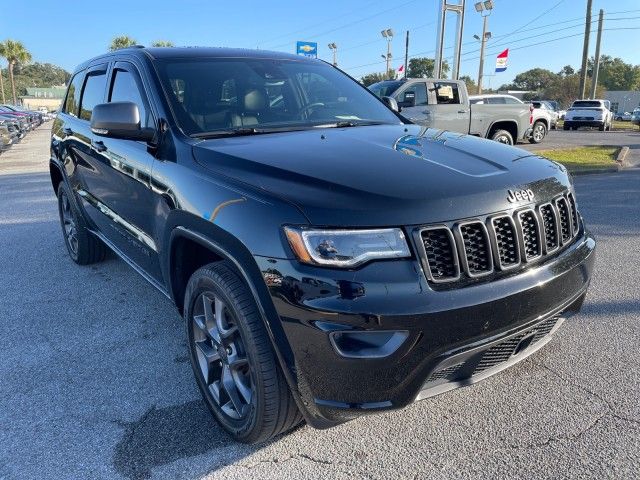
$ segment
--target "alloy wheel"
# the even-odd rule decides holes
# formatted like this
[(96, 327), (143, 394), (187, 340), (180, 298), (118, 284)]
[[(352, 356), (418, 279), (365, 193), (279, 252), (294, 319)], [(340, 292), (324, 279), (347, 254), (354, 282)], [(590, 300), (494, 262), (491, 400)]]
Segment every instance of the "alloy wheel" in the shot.
[(533, 134), (534, 140), (538, 143), (542, 141), (544, 139), (545, 135), (545, 129), (544, 125), (540, 124), (539, 124), (535, 126)]
[(192, 324), (192, 341), (195, 349), (200, 375), (213, 400), (223, 413), (233, 420), (242, 420), (249, 412), (254, 390), (247, 354), (233, 312), (220, 297), (213, 292), (208, 291), (199, 295), (194, 306), (191, 320)]
[(61, 194), (61, 209), (63, 226), (65, 234), (65, 238), (73, 255), (78, 255), (78, 243), (77, 228), (76, 224), (69, 200), (66, 194)]

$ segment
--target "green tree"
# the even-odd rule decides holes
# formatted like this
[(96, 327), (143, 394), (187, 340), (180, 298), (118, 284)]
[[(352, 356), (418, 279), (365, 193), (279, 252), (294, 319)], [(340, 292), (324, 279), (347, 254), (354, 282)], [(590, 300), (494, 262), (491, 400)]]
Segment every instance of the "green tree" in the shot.
[[(636, 90), (640, 88), (640, 65), (634, 65), (626, 63), (620, 58), (613, 58), (607, 55), (601, 55), (598, 76), (598, 83), (608, 90)], [(593, 56), (588, 62), (587, 72), (589, 77), (593, 77), (593, 71), (595, 60)]]
[(31, 61), (32, 57), (31, 55), (21, 42), (12, 40), (7, 40), (4, 42), (0, 43), (0, 56), (7, 58), (9, 74), (12, 90), (13, 103), (17, 105), (17, 100), (14, 77), (14, 69), (17, 64), (25, 64)]
[(466, 85), (467, 91), (471, 94), (475, 94), (477, 91), (477, 85), (475, 81), (469, 76), (468, 75), (464, 75), (459, 77), (459, 80), (464, 81)]
[(540, 91), (549, 86), (558, 79), (558, 75), (546, 69), (538, 68), (534, 68), (519, 74), (514, 78), (513, 85), (516, 89), (523, 90)]
[(137, 44), (136, 40), (126, 35), (121, 35), (123, 36), (118, 36), (113, 39), (109, 47), (109, 51), (114, 51), (125, 48), (133, 46)]
[(360, 82), (366, 87), (375, 83), (382, 81), (391, 79), (395, 79), (396, 75), (395, 70), (390, 69), (385, 77), (385, 74), (376, 72), (367, 74), (360, 78)]
[(152, 43), (152, 47), (174, 47), (174, 46), (173, 42), (164, 40), (157, 40)]
[[(420, 57), (410, 59), (408, 67), (408, 78), (431, 78), (434, 76), (435, 62), (434, 58)], [(447, 61), (443, 59), (442, 68), (443, 77), (444, 79), (449, 72), (449, 66)]]
[(575, 72), (574, 68), (570, 65), (565, 65), (557, 75), (564, 77), (569, 76), (575, 74)]

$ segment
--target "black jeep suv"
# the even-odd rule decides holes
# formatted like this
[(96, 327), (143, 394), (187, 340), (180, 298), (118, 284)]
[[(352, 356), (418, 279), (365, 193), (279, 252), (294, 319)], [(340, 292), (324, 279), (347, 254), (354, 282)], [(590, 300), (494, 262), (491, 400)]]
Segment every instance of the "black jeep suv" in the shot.
[(362, 86), (329, 64), (308, 58), (271, 52), (205, 48), (128, 48), (90, 60), (76, 69), (52, 133), (50, 171), (67, 249), (74, 262), (83, 265), (102, 260), (109, 247), (173, 302), (184, 316), (192, 367), (204, 400), (220, 424), (238, 441), (258, 443), (305, 421), (323, 429), (363, 414), (395, 408), (482, 379), (522, 359), (543, 346), (566, 317), (580, 310), (591, 277), (596, 244), (582, 222), (569, 176), (563, 166), (524, 151), (483, 139), (412, 125)]

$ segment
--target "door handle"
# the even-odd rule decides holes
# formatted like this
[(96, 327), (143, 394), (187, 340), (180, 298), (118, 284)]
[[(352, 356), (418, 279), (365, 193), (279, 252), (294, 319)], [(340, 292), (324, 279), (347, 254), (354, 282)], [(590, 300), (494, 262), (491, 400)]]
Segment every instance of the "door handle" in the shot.
[(424, 112), (423, 110), (423, 114), (428, 115), (432, 114), (431, 113), (429, 110), (425, 110)]
[(95, 151), (99, 152), (103, 152), (107, 150), (107, 148), (102, 141), (93, 141), (91, 142), (91, 146)]
[(63, 129), (63, 133), (68, 136), (72, 135), (73, 133), (72, 129), (68, 127), (64, 127)]
[(464, 109), (462, 110), (458, 110), (458, 113), (467, 113), (468, 111), (469, 110), (464, 110)]

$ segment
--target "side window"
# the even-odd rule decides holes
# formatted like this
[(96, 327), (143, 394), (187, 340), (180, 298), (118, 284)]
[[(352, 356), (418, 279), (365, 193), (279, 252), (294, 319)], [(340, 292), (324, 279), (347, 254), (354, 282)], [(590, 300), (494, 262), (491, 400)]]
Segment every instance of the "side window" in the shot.
[(83, 73), (77, 73), (73, 78), (68, 88), (65, 102), (63, 110), (64, 113), (67, 113), (73, 116), (77, 116), (78, 112), (78, 108), (80, 103), (80, 97), (82, 86)]
[[(522, 103), (517, 100), (517, 99), (509, 97), (504, 97), (505, 103), (508, 104), (519, 104)], [(543, 106), (540, 108), (545, 108), (543, 103)]]
[(505, 98), (503, 97), (488, 97), (487, 99), (487, 103), (490, 104), (505, 104)]
[(133, 102), (138, 106), (141, 122), (141, 128), (153, 127), (153, 122), (147, 100), (141, 91), (138, 83), (133, 73), (122, 69), (115, 70), (109, 98), (109, 102)]
[(426, 83), (415, 83), (410, 86), (402, 95), (402, 103), (407, 105), (411, 105), (411, 102), (415, 99), (414, 106), (423, 106), (428, 104)]
[(437, 104), (460, 104), (460, 99), (459, 92), (457, 84), (453, 83), (438, 82), (434, 84), (435, 91)]
[(94, 107), (99, 104), (104, 102), (104, 95), (106, 84), (106, 72), (87, 75), (85, 82), (80, 103), (80, 111), (79, 118), (89, 121)]

